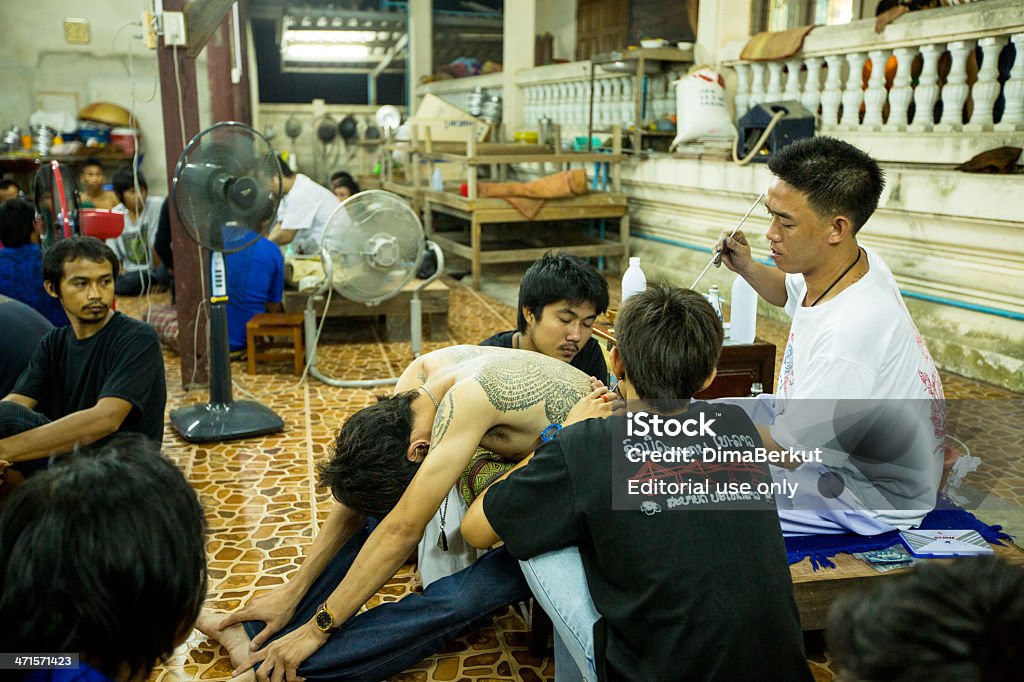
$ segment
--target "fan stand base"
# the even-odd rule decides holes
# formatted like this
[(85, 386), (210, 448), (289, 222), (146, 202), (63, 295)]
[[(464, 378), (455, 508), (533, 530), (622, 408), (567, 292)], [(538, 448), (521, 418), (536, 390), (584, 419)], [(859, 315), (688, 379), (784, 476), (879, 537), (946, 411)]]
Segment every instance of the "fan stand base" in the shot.
[(176, 432), (187, 441), (193, 443), (226, 441), (281, 432), (284, 428), (284, 421), (273, 411), (261, 404), (253, 401), (234, 401), (230, 403), (216, 403), (196, 404), (171, 411), (170, 420)]

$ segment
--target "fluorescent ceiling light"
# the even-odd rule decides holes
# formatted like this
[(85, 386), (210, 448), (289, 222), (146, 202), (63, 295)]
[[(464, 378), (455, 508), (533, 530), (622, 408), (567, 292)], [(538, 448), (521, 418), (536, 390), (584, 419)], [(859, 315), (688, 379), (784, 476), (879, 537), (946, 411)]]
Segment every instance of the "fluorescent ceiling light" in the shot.
[(293, 61), (318, 62), (337, 62), (365, 60), (369, 57), (370, 51), (368, 46), (364, 45), (345, 43), (290, 43), (283, 48), (282, 53), (285, 59)]
[(283, 40), (287, 43), (346, 43), (350, 44), (374, 42), (377, 38), (377, 33), (373, 31), (345, 30), (301, 30), (286, 29)]

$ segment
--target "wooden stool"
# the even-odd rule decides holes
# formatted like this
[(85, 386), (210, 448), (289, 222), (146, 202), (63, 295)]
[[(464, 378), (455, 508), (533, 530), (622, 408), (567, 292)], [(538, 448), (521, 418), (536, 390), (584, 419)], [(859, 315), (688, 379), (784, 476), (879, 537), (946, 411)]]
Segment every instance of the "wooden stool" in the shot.
[(256, 360), (285, 360), (289, 358), (289, 353), (285, 351), (266, 352), (258, 350), (257, 336), (292, 336), (292, 343), (271, 341), (260, 345), (265, 348), (292, 348), (295, 376), (302, 375), (304, 360), (304, 348), (303, 337), (304, 315), (300, 313), (263, 313), (253, 316), (246, 325), (248, 374), (256, 374)]

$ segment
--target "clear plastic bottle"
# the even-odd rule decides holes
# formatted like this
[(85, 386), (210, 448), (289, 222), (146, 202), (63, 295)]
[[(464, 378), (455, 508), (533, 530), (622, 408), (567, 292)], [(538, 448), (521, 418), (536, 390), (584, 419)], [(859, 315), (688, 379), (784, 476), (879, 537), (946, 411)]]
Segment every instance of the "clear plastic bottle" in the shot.
[(444, 179), (440, 167), (435, 167), (431, 180), (432, 189), (436, 192), (444, 192)]
[(622, 294), (621, 300), (623, 304), (630, 296), (646, 290), (647, 286), (646, 277), (640, 266), (640, 257), (629, 257), (629, 265), (626, 271), (623, 275), (621, 284)]
[(737, 276), (732, 286), (731, 295), (731, 341), (736, 344), (753, 344), (756, 334), (757, 308), (758, 294), (741, 276)]

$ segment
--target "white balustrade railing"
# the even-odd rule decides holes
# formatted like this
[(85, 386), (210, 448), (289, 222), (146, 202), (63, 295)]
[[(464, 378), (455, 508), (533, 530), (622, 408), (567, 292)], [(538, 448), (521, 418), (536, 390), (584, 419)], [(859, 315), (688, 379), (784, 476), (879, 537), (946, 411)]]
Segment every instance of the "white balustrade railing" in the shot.
[[(540, 119), (546, 116), (561, 127), (563, 138), (585, 135), (590, 124), (591, 110), (591, 86), (594, 90), (593, 105), (593, 130), (607, 130), (616, 125), (628, 129), (634, 125), (636, 88), (645, 88), (644, 124), (650, 124), (676, 112), (674, 82), (684, 73), (689, 64), (679, 63), (677, 68), (649, 76), (637, 84), (635, 75), (614, 73), (598, 69), (591, 84), (590, 73), (591, 63), (586, 61), (540, 67), (522, 71), (516, 74), (516, 85), (522, 92), (522, 129), (536, 129)], [(497, 76), (475, 77), (430, 83), (418, 88), (417, 94), (431, 93), (464, 110), (468, 110), (470, 93), (480, 85), (490, 94), (502, 94), (501, 83)]]
[[(1024, 4), (1016, 0), (990, 0), (982, 3), (911, 13), (890, 24), (881, 35), (874, 32), (874, 19), (817, 28), (808, 33), (800, 53), (777, 61), (727, 62), (736, 72), (735, 110), (738, 117), (757, 104), (796, 100), (820, 117), (821, 131), (897, 132), (901, 131), (943, 133), (998, 131), (1009, 132), (1024, 131)], [(999, 74), (1000, 57), (1007, 62), (1013, 48), (1016, 52), (1009, 73)]]

